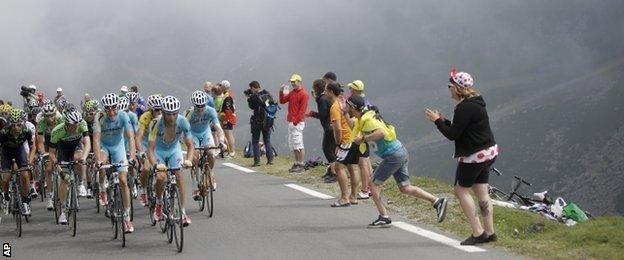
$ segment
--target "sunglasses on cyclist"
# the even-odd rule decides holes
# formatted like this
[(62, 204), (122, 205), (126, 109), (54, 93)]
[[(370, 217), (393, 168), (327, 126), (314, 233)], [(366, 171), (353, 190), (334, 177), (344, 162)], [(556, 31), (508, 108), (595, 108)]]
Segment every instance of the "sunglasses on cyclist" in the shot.
[(207, 107), (204, 105), (195, 105), (196, 108), (201, 109)]
[(161, 109), (153, 109), (153, 112), (160, 112), (163, 110)]
[(117, 108), (117, 106), (115, 105), (113, 106), (106, 106), (103, 108), (107, 111), (116, 110)]
[(170, 116), (176, 115), (179, 113), (177, 112), (164, 112), (164, 114)]

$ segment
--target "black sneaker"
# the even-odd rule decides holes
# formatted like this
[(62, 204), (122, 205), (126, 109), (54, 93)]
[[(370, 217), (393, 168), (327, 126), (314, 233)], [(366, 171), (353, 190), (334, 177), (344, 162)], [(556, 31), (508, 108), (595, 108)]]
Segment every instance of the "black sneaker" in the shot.
[(268, 160), (267, 165), (274, 165), (273, 161), (269, 161)]
[(290, 173), (293, 173), (295, 169), (296, 167), (297, 169), (298, 164), (294, 163), (296, 164), (293, 164), (291, 168), (289, 170)]
[(438, 201), (435, 202), (433, 206), (436, 209), (437, 213), (438, 222), (442, 222), (443, 221), (445, 217), (448, 200), (449, 199), (443, 198), (439, 198)]
[(291, 172), (294, 173), (295, 173), (299, 174), (304, 172), (305, 171), (305, 167), (301, 165), (298, 165), (294, 167)]
[(260, 162), (253, 162), (255, 163), (251, 166), (254, 167), (259, 167), (260, 166)]
[(489, 242), (489, 238), (485, 232), (483, 232), (480, 236), (476, 237), (471, 236), (465, 240), (460, 243), (460, 245), (472, 245)]
[(391, 219), (388, 217), (384, 217), (380, 215), (377, 220), (373, 221), (372, 223), (367, 226), (370, 228), (386, 228), (391, 226)]
[(337, 181), (337, 176), (336, 174), (332, 174), (330, 175), (326, 178), (324, 179), (324, 183), (333, 183)]
[(488, 237), (488, 241), (486, 242), (494, 242), (498, 240), (497, 235), (494, 233)]

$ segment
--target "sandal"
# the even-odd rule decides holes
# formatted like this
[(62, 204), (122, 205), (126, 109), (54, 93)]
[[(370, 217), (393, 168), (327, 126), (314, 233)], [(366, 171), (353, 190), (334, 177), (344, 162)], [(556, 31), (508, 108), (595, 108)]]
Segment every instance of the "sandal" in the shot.
[(351, 205), (351, 203), (347, 202), (348, 203), (341, 204), (339, 200), (335, 202), (336, 203), (331, 204), (331, 207), (347, 207)]

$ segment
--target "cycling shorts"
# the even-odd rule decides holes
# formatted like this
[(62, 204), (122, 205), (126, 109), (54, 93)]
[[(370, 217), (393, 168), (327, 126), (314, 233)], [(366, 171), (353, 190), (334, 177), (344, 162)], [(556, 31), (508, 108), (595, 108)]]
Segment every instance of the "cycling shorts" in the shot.
[[(127, 164), (128, 160), (127, 159), (126, 153), (125, 146), (123, 142), (120, 142), (119, 144), (113, 147), (110, 147), (103, 144), (101, 145), (102, 151), (103, 151), (107, 154), (111, 164)], [(121, 172), (127, 172), (128, 170), (127, 165), (126, 167), (122, 167), (117, 169)]]
[(164, 164), (168, 167), (166, 168), (173, 170), (177, 170), (181, 169), (183, 157), (181, 148), (178, 146), (173, 149), (167, 150), (160, 150), (156, 149), (155, 152), (155, 156), (157, 160), (157, 164)]
[(213, 139), (212, 133), (209, 131), (205, 131), (205, 132), (200, 134), (192, 133), (191, 131), (191, 134), (194, 145), (195, 148), (202, 147), (206, 148), (215, 146), (215, 143)]

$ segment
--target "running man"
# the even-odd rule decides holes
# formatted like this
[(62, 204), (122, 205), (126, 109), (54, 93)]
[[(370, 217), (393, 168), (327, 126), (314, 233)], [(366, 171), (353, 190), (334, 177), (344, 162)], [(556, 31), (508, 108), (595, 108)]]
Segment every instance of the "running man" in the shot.
[(386, 124), (376, 112), (367, 109), (363, 98), (358, 95), (352, 95), (347, 101), (350, 115), (359, 119), (354, 131), (357, 136), (354, 140), (354, 143), (359, 145), (369, 141), (371, 149), (383, 160), (373, 174), (373, 179), (370, 186), (374, 203), (378, 209), (379, 215), (378, 219), (369, 224), (369, 227), (389, 227), (391, 222), (386, 209), (382, 202), (380, 197), (381, 187), (386, 180), (391, 176), (393, 176), (401, 192), (408, 195), (430, 202), (437, 212), (437, 218), (438, 222), (444, 221), (447, 203), (447, 199), (436, 197), (420, 188), (411, 185), (408, 170), (408, 164), (409, 156), (407, 151), (402, 144), (397, 138), (395, 130), (393, 126)]
[[(125, 139), (129, 138), (130, 155), (133, 159), (135, 155), (135, 144), (134, 133), (127, 114), (123, 111), (118, 111), (119, 97), (114, 92), (106, 95), (102, 98), (101, 102), (104, 107), (104, 113), (100, 112), (96, 118), (94, 129), (94, 150), (98, 164), (104, 163), (123, 164), (128, 164), (128, 159), (126, 156), (125, 144)], [(130, 219), (130, 193), (128, 187), (127, 177), (128, 167), (122, 167), (118, 169), (119, 171), (119, 178), (122, 195), (123, 204), (125, 209), (124, 220), (125, 230), (131, 234), (134, 230), (133, 225)], [(106, 205), (108, 201), (107, 195), (105, 189), (100, 189), (99, 199), (101, 205)], [(100, 183), (104, 184), (105, 175), (102, 170), (100, 173)]]
[[(165, 115), (156, 121), (151, 130), (149, 136), (148, 155), (151, 161), (157, 163), (157, 171), (155, 187), (156, 195), (156, 205), (154, 215), (155, 219), (162, 220), (162, 211), (164, 182), (167, 177), (165, 172), (168, 168), (174, 171), (179, 189), (180, 202), (182, 209), (182, 219), (184, 227), (190, 225), (192, 219), (186, 214), (185, 207), (185, 195), (186, 193), (184, 177), (180, 170), (183, 165), (186, 169), (192, 167), (191, 159), (195, 156), (193, 141), (190, 135), (190, 126), (189, 122), (186, 118), (179, 114), (180, 106), (180, 102), (176, 97), (170, 96), (165, 96), (162, 101), (162, 108)], [(185, 142), (187, 149), (187, 160), (183, 161), (181, 141)]]
[[(65, 111), (65, 122), (57, 126), (52, 130), (50, 144), (50, 158), (53, 164), (60, 162), (66, 162), (75, 161), (84, 162), (91, 150), (91, 143), (87, 124), (83, 119), (81, 113), (75, 110)], [(61, 202), (61, 214), (59, 217), (59, 224), (63, 225), (67, 225), (67, 217), (64, 209), (66, 202), (68, 191), (68, 183), (67, 178), (59, 178), (62, 180), (59, 184), (59, 197)], [(82, 175), (84, 174), (82, 165), (75, 165), (75, 171)]]

